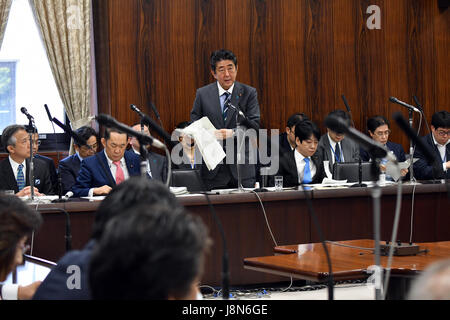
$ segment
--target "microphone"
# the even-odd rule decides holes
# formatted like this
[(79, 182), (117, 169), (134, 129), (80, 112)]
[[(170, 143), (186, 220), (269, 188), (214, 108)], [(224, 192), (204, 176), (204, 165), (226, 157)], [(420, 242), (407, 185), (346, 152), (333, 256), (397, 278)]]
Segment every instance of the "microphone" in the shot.
[(244, 120), (243, 122), (246, 126), (251, 128), (257, 131), (259, 130), (259, 126), (255, 121), (248, 119), (245, 115), (239, 108), (235, 106), (228, 100), (225, 102), (227, 106), (233, 108)]
[(174, 147), (177, 143), (177, 142), (171, 140), (171, 136), (160, 126), (151, 118), (147, 115), (143, 114), (142, 120), (148, 127), (155, 131), (161, 137), (162, 137), (165, 142), (168, 146)]
[(423, 110), (422, 106), (418, 100), (418, 99), (414, 94), (413, 98), (415, 102), (417, 108), (422, 112), (423, 112)]
[(396, 121), (398, 125), (407, 136), (415, 143), (416, 147), (418, 147), (427, 159), (428, 163), (434, 163), (435, 159), (434, 152), (419, 138), (417, 136), (413, 129), (411, 129), (409, 125), (400, 112), (397, 112), (393, 114), (394, 121), (395, 120)]
[(166, 148), (164, 144), (158, 140), (150, 136), (145, 135), (139, 132), (124, 124), (119, 122), (111, 116), (104, 114), (100, 114), (95, 118), (99, 123), (108, 127), (113, 127), (121, 131), (137, 138), (144, 143), (146, 143), (155, 147), (163, 149)]
[(45, 109), (48, 116), (50, 122), (52, 123), (52, 118), (48, 107), (47, 104), (44, 104)]
[(420, 113), (421, 111), (417, 108), (402, 101), (401, 101), (394, 97), (390, 97), (389, 100), (394, 103), (396, 103), (405, 107), (413, 111)]
[(25, 107), (23, 107), (20, 109), (23, 114), (27, 116), (25, 117), (27, 117), (29, 121), (34, 121), (34, 120), (33, 116), (30, 115)]
[(355, 126), (351, 112), (350, 106), (349, 105), (346, 99), (345, 95), (342, 95), (341, 97), (349, 114), (351, 118), (351, 121), (354, 128)]
[(153, 102), (150, 102), (150, 105), (154, 113), (158, 120), (160, 120), (160, 116), (158, 111), (156, 107)]
[(325, 120), (325, 125), (332, 130), (338, 132), (342, 132), (346, 133), (349, 137), (359, 144), (364, 148), (372, 155), (377, 158), (383, 158), (388, 157), (392, 161), (396, 162), (397, 160), (388, 150), (387, 148), (380, 143), (370, 138), (352, 127), (348, 126), (346, 122), (342, 119), (333, 115), (328, 115)]
[(131, 110), (135, 111), (142, 119), (145, 116), (144, 113), (142, 113), (138, 107), (133, 104), (130, 105)]
[(55, 124), (56, 124), (72, 137), (76, 142), (79, 145), (88, 146), (86, 140), (80, 136), (69, 127), (60, 122), (57, 118), (53, 117), (52, 120)]

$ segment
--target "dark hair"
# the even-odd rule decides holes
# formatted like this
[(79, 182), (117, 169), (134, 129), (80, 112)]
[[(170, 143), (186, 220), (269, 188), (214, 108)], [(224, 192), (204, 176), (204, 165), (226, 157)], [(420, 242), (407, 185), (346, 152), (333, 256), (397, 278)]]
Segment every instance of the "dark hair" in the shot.
[(10, 145), (11, 145), (15, 146), (16, 142), (14, 139), (12, 139), (15, 134), (20, 130), (22, 130), (26, 131), (26, 130), (25, 126), (21, 125), (14, 124), (14, 125), (7, 126), (3, 131), (2, 133), (1, 142), (6, 151), (9, 153), (9, 150), (6, 148)]
[(315, 124), (309, 120), (305, 120), (296, 124), (295, 129), (295, 135), (296, 139), (298, 137), (301, 143), (305, 140), (310, 139), (311, 135), (314, 135), (318, 141), (320, 138), (320, 132)]
[(441, 128), (450, 128), (450, 114), (448, 111), (442, 110), (444, 111), (439, 111), (433, 114), (431, 121), (431, 125), (436, 129)]
[(175, 208), (180, 206), (176, 198), (162, 182), (153, 179), (151, 180), (145, 177), (133, 176), (116, 186), (115, 186), (101, 203), (95, 215), (92, 238), (99, 239), (101, 236), (106, 224), (114, 217), (122, 214), (128, 208), (141, 204), (151, 205), (157, 203), (164, 203)]
[(204, 255), (210, 241), (207, 234), (207, 230), (200, 218), (186, 213), (182, 207), (175, 210), (166, 204), (159, 203), (151, 206), (144, 204), (127, 210), (121, 215), (114, 218), (107, 224), (104, 234), (92, 254), (89, 269), (89, 281), (93, 299), (154, 300), (168, 299), (171, 295), (176, 298), (186, 297), (193, 283), (203, 273)]
[(294, 113), (288, 118), (287, 122), (287, 126), (288, 128), (292, 128), (294, 126), (299, 122), (305, 120), (309, 120), (309, 118), (303, 113)]
[(367, 128), (370, 132), (374, 133), (377, 128), (383, 125), (388, 125), (386, 126), (390, 127), (390, 124), (388, 120), (384, 117), (380, 115), (376, 116), (374, 116), (368, 119), (367, 122)]
[(224, 60), (231, 60), (234, 64), (236, 68), (238, 64), (237, 59), (237, 58), (232, 51), (224, 49), (222, 49), (212, 52), (210, 59), (211, 70), (212, 69), (215, 74), (216, 70), (216, 64), (221, 61)]
[(36, 127), (35, 126), (25, 125), (24, 126), (25, 128), (28, 133), (38, 133), (38, 131)]
[(126, 134), (128, 140), (128, 134), (123, 132), (118, 129), (114, 128), (111, 128), (105, 127), (104, 136), (105, 140), (109, 140), (110, 139), (110, 135), (112, 131), (113, 132), (121, 134)]
[[(339, 109), (337, 110), (332, 111), (326, 116), (329, 117), (338, 117), (345, 121), (345, 123), (348, 125), (346, 126), (350, 126), (351, 122), (351, 118), (348, 112)], [(338, 129), (339, 131), (332, 130), (339, 134), (343, 133), (345, 132), (341, 132), (340, 129)], [(325, 121), (325, 125), (326, 127), (326, 123)]]
[[(96, 140), (98, 139), (97, 132), (91, 127), (87, 126), (83, 126), (79, 128), (74, 132), (76, 133), (82, 138), (86, 141), (93, 136), (97, 139)], [(81, 147), (82, 146), (75, 142), (74, 142), (77, 146)]]
[(42, 218), (39, 213), (31, 209), (19, 198), (13, 195), (8, 195), (0, 194), (0, 280), (10, 272), (13, 266), (17, 247), (20, 239), (31, 234), (31, 232), (38, 229), (42, 223)]

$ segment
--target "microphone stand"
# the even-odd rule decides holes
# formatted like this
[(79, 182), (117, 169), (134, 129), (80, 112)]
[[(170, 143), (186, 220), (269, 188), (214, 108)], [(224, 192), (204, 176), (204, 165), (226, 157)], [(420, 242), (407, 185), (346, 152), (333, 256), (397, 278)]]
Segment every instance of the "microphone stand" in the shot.
[(31, 128), (30, 132), (29, 133), (30, 147), (30, 151), (29, 166), (30, 164), (29, 173), (29, 177), (31, 192), (30, 197), (31, 201), (34, 201), (35, 194), (34, 193), (34, 169), (33, 142), (33, 134), (36, 127), (35, 126), (33, 118), (29, 117), (29, 128)]
[(362, 164), (361, 157), (359, 157), (358, 166), (358, 182), (350, 186), (353, 187), (367, 187), (367, 185), (362, 183)]
[[(413, 162), (414, 154), (414, 150), (413, 141), (414, 140), (410, 139), (410, 151), (409, 149), (410, 154), (409, 159), (410, 157), (410, 168), (409, 166), (410, 174), (410, 183), (412, 184), (415, 182), (413, 169), (413, 165), (414, 161)], [(409, 123), (411, 130), (413, 127), (413, 110), (411, 109), (410, 108), (408, 112), (409, 114)]]
[[(228, 102), (228, 106), (233, 108), (235, 110), (236, 116), (236, 138), (237, 148), (236, 167), (238, 179), (238, 188), (235, 192), (234, 190), (233, 193), (245, 193), (248, 192), (244, 190), (242, 184), (241, 167), (240, 167), (242, 155), (241, 152), (242, 146), (245, 142), (245, 135), (240, 122), (239, 121), (239, 108)], [(245, 158), (244, 161), (245, 163)]]

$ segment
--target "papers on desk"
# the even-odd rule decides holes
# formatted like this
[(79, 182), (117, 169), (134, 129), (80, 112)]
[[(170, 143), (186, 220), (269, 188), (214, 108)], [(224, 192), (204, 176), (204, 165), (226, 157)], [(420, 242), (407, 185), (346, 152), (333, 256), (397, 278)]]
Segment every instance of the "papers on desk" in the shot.
[(213, 170), (226, 156), (226, 155), (222, 147), (215, 137), (215, 133), (216, 129), (207, 117), (203, 117), (193, 123), (187, 127), (183, 129), (178, 129), (178, 131), (193, 137), (206, 165), (209, 170)]
[(90, 201), (100, 201), (104, 200), (106, 196), (94, 196), (90, 197), (86, 196), (88, 197), (81, 197), (82, 199), (86, 199)]
[(170, 191), (174, 194), (176, 195), (180, 195), (187, 194), (188, 193), (187, 188), (188, 187), (170, 187)]
[[(401, 176), (400, 170), (407, 169), (410, 167), (410, 161), (409, 157), (406, 161), (398, 163), (398, 168), (392, 161), (388, 161), (386, 165), (386, 174), (390, 176), (391, 176), (394, 181), (398, 181)], [(418, 159), (419, 158), (415, 158), (414, 157), (413, 162), (414, 164)]]

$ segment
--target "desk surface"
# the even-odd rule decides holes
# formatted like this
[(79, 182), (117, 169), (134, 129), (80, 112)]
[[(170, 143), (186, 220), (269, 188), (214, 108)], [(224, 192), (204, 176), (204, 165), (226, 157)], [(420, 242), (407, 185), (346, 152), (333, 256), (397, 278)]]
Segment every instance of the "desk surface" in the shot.
[[(315, 281), (322, 281), (326, 280), (329, 274), (327, 260), (323, 247), (321, 243), (281, 246), (275, 247), (275, 252), (279, 255), (249, 258), (244, 259), (244, 267), (251, 270)], [(370, 250), (364, 250), (363, 248), (374, 248), (374, 240), (352, 240), (350, 241), (339, 241), (338, 243), (354, 246), (362, 248), (354, 248), (340, 246), (335, 244), (327, 243), (327, 246), (332, 264), (332, 269), (334, 280), (347, 280), (363, 278), (368, 276), (366, 271), (369, 266), (374, 265), (374, 253)], [(429, 249), (428, 253), (421, 253), (415, 256), (397, 256), (393, 257), (391, 269), (391, 274), (396, 275), (411, 275), (423, 270), (430, 264), (436, 261), (450, 257), (450, 241), (443, 242), (419, 243), (420, 250)], [(381, 256), (381, 265), (386, 268), (388, 256)]]

